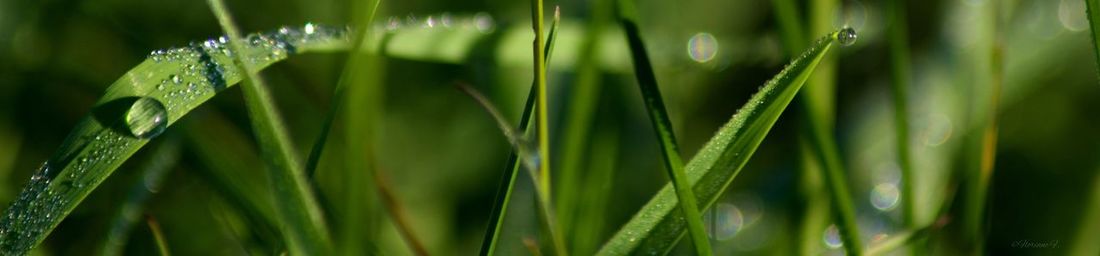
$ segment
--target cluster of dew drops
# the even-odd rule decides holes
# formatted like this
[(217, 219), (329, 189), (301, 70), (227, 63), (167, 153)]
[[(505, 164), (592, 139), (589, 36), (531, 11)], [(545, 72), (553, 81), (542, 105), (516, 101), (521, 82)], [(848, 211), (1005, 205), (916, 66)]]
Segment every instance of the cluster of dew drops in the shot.
[(477, 31), (484, 33), (492, 32), (495, 27), (495, 22), (491, 15), (484, 13), (478, 13), (472, 16), (457, 17), (449, 13), (441, 13), (443, 14), (431, 15), (420, 17), (410, 14), (404, 17), (392, 16), (388, 18), (383, 25), (386, 32), (393, 32), (402, 29), (416, 28), (427, 29), (446, 29), (471, 28)]
[[(222, 36), (208, 40), (190, 43), (189, 46), (153, 51), (148, 58), (156, 65), (163, 65), (175, 68), (179, 71), (166, 75), (155, 87), (163, 102), (151, 97), (144, 97), (135, 102), (130, 111), (144, 112), (143, 118), (131, 118), (128, 114), (127, 125), (131, 128), (139, 127), (143, 129), (131, 129), (133, 135), (140, 138), (149, 138), (157, 135), (168, 122), (168, 113), (178, 108), (190, 109), (201, 103), (203, 97), (208, 97), (225, 88), (233, 81), (241, 79), (242, 72), (233, 64), (234, 53), (230, 51), (228, 36)], [(244, 63), (253, 67), (262, 67), (284, 59), (289, 55), (297, 53), (300, 48), (333, 41), (347, 41), (347, 27), (332, 27), (308, 23), (300, 27), (283, 27), (271, 32), (250, 34), (245, 37), (242, 51)]]
[[(165, 67), (178, 70), (163, 76), (156, 86), (156, 92), (140, 97), (133, 102), (123, 118), (131, 136), (141, 139), (150, 139), (165, 131), (169, 119), (168, 113), (177, 108), (190, 108), (198, 105), (204, 96), (209, 96), (241, 78), (241, 73), (232, 62), (235, 57), (228, 47), (229, 40), (225, 35), (215, 38), (191, 43), (186, 46), (152, 51), (148, 59), (159, 69)], [(109, 164), (119, 160), (118, 152), (128, 147), (132, 140), (111, 132), (102, 132), (89, 139), (90, 154), (77, 159), (59, 190), (49, 189), (56, 175), (49, 160), (32, 174), (30, 182), (0, 220), (0, 251), (7, 253), (29, 251), (35, 240), (61, 217), (64, 207), (69, 204), (68, 190), (82, 188), (91, 182), (86, 174), (96, 166)], [(245, 37), (242, 52), (245, 56), (246, 65), (261, 67), (286, 58), (303, 47), (335, 41), (348, 41), (348, 27), (332, 27), (308, 23), (300, 27), (283, 27), (271, 32), (249, 34)], [(391, 32), (401, 28), (416, 26), (424, 28), (444, 28), (471, 27), (486, 33), (492, 31), (494, 25), (492, 17), (483, 13), (464, 19), (457, 19), (445, 13), (420, 19), (411, 14), (403, 19), (392, 17), (384, 24), (386, 30)]]
[[(111, 164), (120, 160), (118, 156), (121, 151), (127, 149), (134, 140), (125, 136), (131, 136), (141, 139), (150, 139), (160, 134), (167, 127), (169, 111), (175, 108), (192, 107), (198, 104), (196, 100), (225, 88), (229, 82), (239, 80), (241, 74), (232, 63), (233, 54), (228, 47), (228, 38), (222, 37), (191, 43), (187, 46), (153, 51), (149, 58), (158, 70), (174, 68), (179, 71), (164, 75), (152, 94), (134, 100), (123, 118), (130, 134), (118, 134), (106, 129), (87, 139), (88, 148), (82, 150), (89, 153), (72, 160), (72, 169), (66, 173), (61, 186), (50, 187), (58, 174), (52, 164), (48, 161), (35, 171), (29, 182), (0, 220), (0, 251), (5, 254), (26, 252), (34, 245), (34, 241), (59, 220), (72, 195), (71, 190), (80, 189), (96, 181), (86, 173), (98, 166)], [(348, 28), (321, 26), (308, 23), (301, 27), (295, 28), (284, 27), (271, 32), (251, 34), (245, 37), (243, 53), (247, 64), (259, 67), (284, 59), (304, 46), (338, 40), (346, 41)]]

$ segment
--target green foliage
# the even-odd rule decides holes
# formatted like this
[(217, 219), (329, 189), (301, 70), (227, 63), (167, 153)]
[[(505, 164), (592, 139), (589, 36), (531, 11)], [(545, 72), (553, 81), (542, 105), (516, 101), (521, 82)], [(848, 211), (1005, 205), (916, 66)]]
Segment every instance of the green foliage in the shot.
[[(717, 133), (685, 167), (688, 180), (692, 183), (698, 200), (702, 201), (704, 208), (714, 203), (719, 195), (733, 180), (752, 155), (771, 129), (776, 121), (812, 73), (817, 64), (829, 51), (833, 45), (835, 32), (816, 41), (799, 57), (795, 59), (782, 71), (764, 85)], [(671, 186), (667, 185), (648, 202), (600, 251), (599, 255), (650, 254), (666, 254), (684, 234), (684, 220), (677, 210), (679, 204)]]

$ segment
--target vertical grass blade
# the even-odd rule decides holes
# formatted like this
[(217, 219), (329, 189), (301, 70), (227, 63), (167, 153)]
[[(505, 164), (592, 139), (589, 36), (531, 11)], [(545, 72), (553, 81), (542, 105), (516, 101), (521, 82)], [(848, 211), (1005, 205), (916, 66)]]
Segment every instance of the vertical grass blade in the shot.
[[(358, 58), (350, 57), (346, 62), (341, 77), (333, 91), (332, 102), (323, 122), (319, 135), (312, 147), (304, 169), (308, 177), (312, 178), (322, 155), (337, 114), (341, 111), (345, 100), (344, 89), (349, 82), (348, 75), (353, 72), (352, 70), (358, 68), (355, 61)], [(369, 10), (368, 18), (358, 24), (359, 27), (354, 35), (353, 43), (349, 55), (355, 56), (361, 52), (361, 49), (371, 32), (370, 28), (381, 2), (380, 0), (375, 0)]]
[(1097, 71), (1098, 76), (1100, 76), (1100, 8), (1100, 0), (1082, 0), (1086, 2), (1087, 16), (1089, 21), (1094, 53), (1096, 57), (1097, 65), (1098, 70)]
[[(832, 47), (837, 33), (835, 32), (816, 41), (798, 57), (785, 67), (782, 71), (769, 81), (724, 125), (686, 166), (686, 176), (703, 207), (713, 204), (732, 181), (751, 156), (799, 90), (813, 72), (817, 65)], [(685, 224), (682, 213), (679, 209), (679, 201), (671, 185), (666, 185), (623, 227), (604, 245), (597, 255), (658, 254), (667, 253), (685, 233)]]
[[(366, 240), (373, 241), (379, 240), (383, 225), (383, 205), (376, 191), (369, 188), (375, 184), (373, 173), (379, 171), (375, 168), (383, 165), (377, 157), (375, 145), (383, 128), (386, 86), (384, 87), (386, 62), (377, 51), (361, 51), (350, 52), (348, 58), (348, 73), (342, 74), (348, 82), (343, 100), (346, 105), (343, 110), (345, 143), (344, 152), (344, 171), (336, 175), (342, 179), (343, 192), (334, 201), (341, 205), (335, 214), (341, 226), (336, 230), (338, 253), (350, 255), (367, 253), (372, 248), (366, 248), (362, 241)], [(371, 31), (365, 27), (373, 15), (369, 13), (365, 19), (363, 13), (377, 12), (377, 8), (370, 9), (378, 0), (353, 1), (349, 16), (354, 17), (364, 33)], [(359, 36), (360, 43), (382, 40), (377, 36), (365, 34)]]
[(242, 88), (253, 129), (261, 146), (262, 154), (272, 172), (270, 176), (281, 220), (281, 227), (291, 254), (300, 255), (326, 254), (331, 244), (326, 224), (307, 182), (301, 165), (294, 152), (282, 121), (278, 115), (273, 101), (263, 81), (257, 72), (243, 56), (244, 42), (222, 0), (208, 0), (211, 10), (228, 36), (230, 49), (237, 57), (234, 62), (245, 74)]
[(984, 78), (973, 86), (974, 95), (987, 97), (972, 104), (972, 122), (977, 123), (968, 142), (974, 150), (969, 159), (968, 182), (965, 205), (967, 210), (963, 217), (964, 227), (964, 236), (968, 239), (971, 254), (985, 254), (986, 240), (985, 236), (988, 226), (986, 221), (989, 190), (996, 152), (998, 125), (997, 127), (998, 106), (1000, 98), (1003, 74), (1003, 48), (1001, 40), (1000, 1), (989, 2), (987, 9), (983, 9), (986, 13), (982, 14), (982, 22), (986, 22), (989, 26), (986, 39), (981, 40), (980, 53), (975, 61), (986, 62), (988, 69), (978, 74)]
[(907, 91), (909, 86), (910, 72), (910, 58), (908, 42), (906, 11), (904, 7), (904, 2), (897, 0), (891, 0), (886, 3), (887, 22), (892, 25), (887, 27), (889, 45), (892, 64), (891, 66), (894, 102), (895, 134), (898, 164), (901, 170), (902, 190), (901, 199), (903, 203), (902, 214), (905, 225), (912, 228), (914, 224), (912, 178), (913, 174), (909, 146)]
[(584, 197), (578, 197), (575, 229), (571, 238), (574, 255), (591, 255), (597, 250), (603, 236), (607, 232), (605, 227), (608, 219), (606, 215), (610, 201), (614, 175), (617, 166), (620, 136), (617, 131), (603, 131), (595, 134), (592, 144), (590, 164), (587, 173), (588, 174), (579, 187), (583, 192)]
[[(533, 66), (537, 91), (536, 108), (536, 134), (539, 151), (538, 177), (536, 189), (540, 191), (537, 195), (541, 204), (540, 217), (544, 219), (543, 223), (549, 223), (543, 228), (549, 233), (548, 237), (557, 255), (568, 255), (561, 233), (556, 231), (557, 225), (553, 223), (552, 211), (550, 207), (551, 197), (551, 186), (550, 165), (552, 161), (550, 157), (549, 120), (549, 102), (548, 87), (546, 79), (547, 69), (547, 53), (542, 50), (547, 43), (544, 32), (544, 9), (542, 0), (532, 0), (532, 24), (535, 35), (532, 50), (534, 56)], [(559, 20), (560, 12), (555, 11), (555, 20)]]
[[(890, 0), (885, 3), (887, 23), (892, 25), (886, 27), (888, 38), (891, 62), (894, 108), (895, 143), (897, 156), (897, 163), (900, 169), (901, 177), (901, 187), (900, 196), (903, 225), (909, 228), (915, 228), (915, 203), (913, 166), (911, 162), (908, 105), (907, 91), (909, 87), (910, 75), (910, 57), (908, 41), (908, 28), (905, 2), (898, 0)], [(923, 254), (918, 246), (913, 246), (911, 252), (914, 256)]]
[[(840, 159), (835, 138), (824, 129), (820, 128), (824, 126), (824, 117), (817, 116), (810, 114), (807, 119), (810, 123), (810, 144), (814, 151), (818, 152), (817, 159), (824, 169), (825, 184), (828, 189), (833, 211), (847, 255), (861, 255), (863, 250), (855, 214), (855, 210), (847, 184), (846, 172), (843, 164)], [(808, 107), (808, 104), (802, 105)]]
[[(524, 162), (530, 160), (519, 157), (532, 157), (524, 152), (519, 152), (521, 148), (514, 144), (505, 164), (507, 168), (501, 179), (496, 196), (494, 205), (490, 213), (489, 223), (478, 255), (494, 255), (500, 232), (501, 232), (517, 174), (523, 168)], [(519, 123), (515, 133), (520, 137), (509, 137), (510, 142), (526, 136), (531, 119), (535, 114), (536, 100), (538, 91), (537, 81), (533, 81), (526, 99)], [(544, 65), (548, 64), (549, 58), (552, 52), (559, 24), (560, 12), (556, 12), (554, 23), (552, 23), (548, 43), (544, 46), (543, 51), (545, 56)], [(507, 134), (512, 127), (503, 122), (504, 118), (497, 118), (495, 114), (494, 117), (503, 131)], [(471, 91), (466, 91), (469, 95)]]
[(655, 75), (653, 70), (638, 28), (636, 11), (630, 0), (619, 0), (618, 13), (621, 24), (625, 32), (632, 55), (635, 73), (643, 99), (653, 127), (660, 142), (660, 147), (663, 153), (665, 168), (671, 180), (679, 200), (681, 208), (688, 224), (688, 228), (696, 253), (700, 255), (712, 255), (709, 239), (702, 222), (702, 217), (699, 211), (692, 188), (687, 179), (683, 169), (683, 163), (678, 151), (678, 147), (672, 125), (661, 96)]
[[(599, 46), (606, 26), (611, 20), (613, 0), (594, 0), (589, 3), (590, 11), (583, 41), (578, 50), (580, 57), (577, 61), (575, 81), (569, 97), (570, 101), (564, 123), (565, 127), (562, 136), (564, 141), (561, 151), (557, 188), (556, 207), (564, 236), (569, 238), (569, 249), (580, 254), (589, 254), (582, 247), (594, 248), (598, 241), (590, 241), (591, 237), (585, 238), (579, 235), (577, 229), (591, 229), (596, 227), (577, 224), (581, 221), (576, 217), (586, 210), (579, 209), (581, 202), (592, 194), (580, 192), (589, 188), (582, 185), (584, 180), (590, 179), (596, 170), (583, 171), (585, 156), (590, 156), (588, 161), (595, 161), (597, 157), (587, 154), (588, 141), (598, 139), (589, 136), (589, 131), (596, 112), (596, 107), (599, 102), (601, 86), (600, 52)], [(581, 246), (581, 242), (592, 246)]]

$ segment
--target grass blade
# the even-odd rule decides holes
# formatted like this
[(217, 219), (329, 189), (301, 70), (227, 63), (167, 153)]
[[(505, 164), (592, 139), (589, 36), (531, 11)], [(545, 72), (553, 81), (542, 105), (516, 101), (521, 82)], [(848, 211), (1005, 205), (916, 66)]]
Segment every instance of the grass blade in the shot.
[[(886, 27), (890, 49), (894, 107), (895, 144), (897, 152), (897, 161), (901, 175), (901, 187), (900, 196), (903, 226), (910, 228), (916, 228), (915, 213), (913, 165), (911, 160), (908, 107), (908, 100), (907, 91), (909, 87), (910, 75), (910, 59), (908, 42), (908, 29), (905, 2), (898, 0), (891, 0), (886, 2), (886, 12), (888, 23), (894, 25)], [(914, 256), (923, 254), (918, 246), (913, 246), (911, 252)]]
[[(519, 158), (519, 148), (514, 146), (507, 159), (506, 164), (508, 168), (502, 177), (490, 215), (489, 222), (482, 244), (479, 255), (494, 255), (498, 239), (504, 223), (505, 214), (511, 197), (517, 175), (523, 164)], [(534, 114), (534, 101), (537, 91), (534, 85), (531, 86), (517, 130), (526, 134), (530, 119)], [(529, 155), (525, 155), (522, 157), (529, 157)]]
[(597, 170), (590, 169), (586, 172), (582, 172), (586, 155), (589, 161), (596, 161), (594, 154), (586, 154), (589, 140), (598, 139), (589, 136), (589, 131), (593, 121), (600, 98), (602, 71), (599, 66), (601, 50), (599, 46), (604, 37), (602, 34), (607, 24), (611, 22), (612, 10), (614, 2), (610, 0), (596, 0), (589, 3), (590, 9), (583, 42), (579, 47), (580, 58), (577, 62), (577, 76), (568, 96), (570, 101), (564, 123), (565, 128), (562, 133), (563, 143), (560, 160), (556, 200), (557, 217), (561, 224), (564, 235), (569, 238), (570, 251), (580, 254), (590, 254), (599, 241), (592, 241), (593, 237), (580, 236), (577, 229), (595, 229), (596, 225), (580, 225), (582, 221), (577, 216), (593, 210), (580, 209), (580, 204), (593, 194), (579, 192), (586, 189), (583, 181), (599, 175)]
[(1095, 54), (1098, 67), (1098, 76), (1100, 76), (1100, 27), (1100, 10), (1097, 9), (1100, 8), (1100, 0), (1083, 0), (1086, 4), (1087, 16), (1089, 21), (1090, 27), (1092, 34), (1093, 49)]
[[(729, 185), (763, 140), (781, 114), (814, 70), (816, 66), (831, 48), (837, 32), (822, 38), (815, 42), (799, 57), (794, 60), (782, 71), (764, 85), (717, 133), (686, 166), (687, 179), (693, 184), (697, 198), (705, 207), (715, 202), (723, 190)], [(670, 185), (666, 185), (622, 228), (603, 247), (597, 255), (622, 255), (639, 253), (654, 254), (663, 254), (669, 251), (682, 236), (685, 228), (678, 207), (678, 201)]]
[(283, 234), (286, 238), (289, 251), (294, 255), (324, 254), (330, 249), (330, 240), (326, 224), (305, 177), (286, 131), (264, 82), (257, 72), (243, 56), (244, 42), (222, 0), (207, 0), (209, 5), (229, 39), (229, 48), (237, 57), (234, 62), (245, 74), (242, 88), (253, 129), (261, 146), (261, 151), (271, 171), (271, 184), (277, 199), (275, 204), (279, 209)]
[[(127, 125), (126, 111), (140, 101), (144, 104), (154, 101), (161, 103), (166, 111), (164, 118), (158, 121), (169, 127), (186, 114), (228, 87), (241, 81), (241, 71), (233, 65), (226, 65), (232, 58), (226, 54), (223, 40), (213, 39), (194, 43), (186, 47), (155, 51), (145, 60), (129, 71), (109, 87), (87, 116), (76, 125), (54, 155), (40, 167), (0, 220), (0, 254), (24, 254), (41, 242), (82, 200), (127, 159), (155, 136), (135, 136)], [(259, 40), (257, 44), (247, 44), (239, 53), (243, 57), (254, 61), (253, 65), (257, 70), (287, 58), (290, 53), (285, 47), (294, 48), (293, 53), (340, 50), (348, 47), (345, 30), (319, 26), (312, 34), (303, 33), (301, 29), (285, 29), (286, 33), (274, 32), (248, 35)]]
[[(488, 110), (513, 145), (513, 149), (508, 156), (506, 163), (507, 169), (499, 184), (494, 206), (490, 214), (489, 224), (483, 240), (479, 255), (494, 255), (500, 232), (503, 227), (504, 220), (515, 182), (515, 178), (525, 161), (532, 157), (518, 142), (517, 138), (521, 138), (527, 133), (531, 118), (535, 115), (535, 106), (538, 90), (537, 81), (533, 81), (531, 86), (522, 111), (518, 129), (512, 130), (501, 115), (488, 105), (483, 96), (477, 101)], [(547, 43), (543, 49), (543, 53), (546, 57), (544, 61), (544, 65), (548, 64), (553, 48), (560, 21), (560, 12), (556, 9), (554, 23), (553, 21)], [(460, 86), (463, 91), (477, 99), (476, 93)]]
[(145, 219), (150, 231), (153, 235), (158, 249), (159, 255), (164, 256), (168, 256), (170, 255), (167, 243), (165, 237), (159, 224), (156, 220), (152, 215), (145, 215)]
[(619, 17), (628, 41), (634, 63), (635, 74), (652, 124), (660, 143), (664, 158), (665, 168), (676, 192), (682, 210), (688, 224), (688, 229), (697, 255), (712, 255), (711, 248), (709, 242), (696, 201), (695, 196), (683, 170), (683, 163), (678, 151), (678, 147), (671, 121), (666, 111), (656, 78), (638, 28), (636, 11), (630, 0), (619, 0)]

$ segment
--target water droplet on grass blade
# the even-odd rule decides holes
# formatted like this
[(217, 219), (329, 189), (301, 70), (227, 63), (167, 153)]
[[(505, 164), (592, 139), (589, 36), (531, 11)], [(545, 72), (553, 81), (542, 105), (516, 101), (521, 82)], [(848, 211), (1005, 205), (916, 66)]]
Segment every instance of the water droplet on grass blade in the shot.
[(853, 45), (856, 41), (858, 37), (854, 29), (849, 27), (845, 27), (839, 31), (836, 35), (836, 39), (840, 44), (844, 46), (848, 46)]
[(841, 238), (839, 230), (836, 225), (830, 225), (824, 232), (823, 236), (823, 240), (825, 244), (828, 248), (835, 249), (843, 247), (843, 242)]
[(167, 112), (163, 104), (157, 100), (147, 97), (142, 97), (133, 103), (127, 112), (125, 116), (126, 126), (133, 136), (144, 139), (148, 139), (156, 136), (163, 132), (167, 126), (168, 117)]

